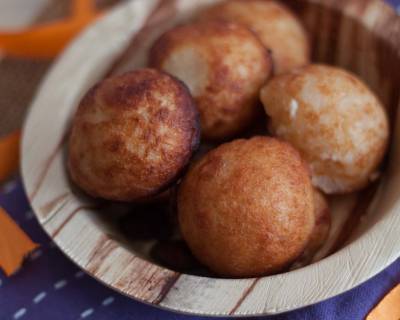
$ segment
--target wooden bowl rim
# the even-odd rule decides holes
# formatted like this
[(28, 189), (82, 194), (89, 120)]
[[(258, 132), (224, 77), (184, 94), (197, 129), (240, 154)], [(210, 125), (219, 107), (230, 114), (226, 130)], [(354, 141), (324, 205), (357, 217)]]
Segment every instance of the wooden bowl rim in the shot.
[[(42, 227), (71, 260), (98, 280), (123, 294), (142, 302), (170, 310), (189, 314), (223, 316), (241, 316), (275, 314), (296, 309), (322, 301), (351, 289), (375, 275), (395, 260), (400, 255), (400, 242), (388, 246), (381, 235), (400, 234), (400, 215), (395, 213), (400, 210), (400, 202), (380, 221), (366, 233), (343, 249), (319, 262), (298, 270), (267, 277), (248, 279), (214, 279), (182, 274), (157, 266), (138, 257), (127, 250), (119, 247), (118, 243), (112, 239), (106, 239), (109, 246), (115, 246), (119, 251), (120, 257), (124, 256), (129, 257), (140, 266), (153, 270), (152, 277), (160, 273), (161, 277), (158, 283), (150, 282), (148, 273), (137, 274), (131, 278), (128, 286), (111, 281), (106, 275), (100, 276), (88, 268), (88, 264), (78, 258), (81, 250), (80, 245), (72, 246), (62, 235), (62, 230), (50, 228), (50, 220), (54, 219), (55, 210), (58, 216), (66, 206), (53, 207), (51, 217), (37, 199), (41, 197), (46, 197), (55, 182), (46, 172), (51, 169), (52, 161), (58, 161), (57, 149), (47, 155), (46, 161), (40, 166), (41, 172), (34, 171), (31, 164), (41, 157), (40, 150), (35, 150), (35, 139), (44, 138), (47, 128), (39, 126), (41, 116), (37, 116), (47, 103), (64, 98), (70, 88), (66, 87), (59, 88), (64, 73), (80, 61), (85, 61), (89, 51), (94, 60), (110, 62), (127, 46), (130, 36), (135, 29), (131, 22), (140, 6), (156, 4), (156, 0), (139, 0), (126, 3), (116, 8), (82, 34), (65, 52), (54, 65), (42, 84), (32, 105), (24, 127), (21, 151), (23, 182), (33, 209)], [(314, 3), (323, 5), (342, 11), (358, 20), (368, 27), (368, 22), (361, 20), (352, 10), (352, 1), (308, 0)], [(101, 77), (107, 68), (98, 68), (94, 63), (79, 72), (79, 78), (76, 82), (76, 86), (83, 85), (85, 79), (94, 76)], [(400, 30), (400, 19), (388, 5), (377, 0), (369, 0), (385, 11), (391, 10), (396, 22), (392, 30)], [(379, 261), (370, 255), (366, 258), (363, 252), (373, 244), (379, 249)], [(71, 109), (84, 89), (75, 90), (65, 103)], [(400, 43), (393, 36), (384, 40), (389, 41), (400, 57)], [(92, 43), (107, 43), (99, 57), (93, 48)], [(105, 39), (108, 30), (116, 30), (121, 33), (111, 39)], [(89, 207), (81, 206), (79, 218), (93, 209)], [(56, 124), (58, 112), (47, 114)], [(98, 248), (98, 254), (108, 254), (105, 246)], [(59, 149), (64, 134), (60, 134), (58, 142), (53, 145)], [(84, 234), (76, 234), (75, 242), (79, 243), (81, 236), (85, 241)], [(91, 228), (88, 221), (87, 228)], [(54, 95), (50, 100), (49, 95)], [(119, 260), (114, 261), (117, 265)], [(100, 235), (101, 230), (97, 228)]]

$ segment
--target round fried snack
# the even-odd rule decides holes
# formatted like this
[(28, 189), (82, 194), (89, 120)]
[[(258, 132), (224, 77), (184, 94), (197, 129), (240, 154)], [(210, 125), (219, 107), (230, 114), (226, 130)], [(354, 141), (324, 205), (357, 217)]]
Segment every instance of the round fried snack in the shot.
[(217, 274), (229, 277), (248, 277), (264, 275), (278, 272), (294, 261), (304, 250), (314, 226), (313, 191), (308, 170), (297, 151), (287, 143), (269, 137), (255, 137), (248, 140), (241, 139), (221, 145), (204, 156), (190, 168), (178, 190), (178, 218), (182, 236), (197, 259)]
[(86, 94), (80, 104), (73, 120), (69, 146), (68, 168), (73, 181), (90, 195), (111, 200), (128, 201), (140, 200), (159, 193), (176, 180), (188, 162), (199, 141), (199, 119), (194, 103), (185, 85), (178, 80), (160, 71), (149, 69), (142, 69), (101, 81)]
[(383, 107), (376, 97), (363, 82), (354, 75), (342, 69), (321, 65), (312, 65), (293, 70), (289, 73), (272, 79), (261, 91), (260, 95), (266, 111), (270, 118), (270, 129), (272, 133), (289, 142), (298, 149), (310, 166), (313, 184), (328, 194), (337, 194), (355, 191), (365, 187), (376, 175), (376, 171), (383, 157), (388, 143), (389, 129), (387, 116)]
[(195, 100), (200, 113), (202, 132), (203, 137), (210, 140), (221, 140), (229, 138), (239, 133), (250, 125), (257, 112), (257, 106), (259, 102), (258, 92), (270, 75), (272, 66), (269, 53), (253, 33), (246, 28), (235, 24), (222, 22), (205, 22), (179, 26), (163, 34), (155, 43), (150, 52), (150, 65), (168, 72), (179, 78), (187, 84)]
[(306, 32), (300, 22), (286, 6), (275, 1), (263, 0), (230, 0), (218, 4), (207, 9), (199, 14), (199, 19), (203, 21), (216, 20), (229, 21), (242, 24), (246, 26), (254, 32), (260, 39), (264, 46), (271, 50), (274, 64), (274, 70), (276, 74), (284, 73), (295, 67), (303, 66), (309, 63), (310, 59), (310, 44)]
[(299, 259), (295, 263), (296, 267), (304, 266), (310, 263), (318, 251), (325, 243), (328, 238), (330, 232), (331, 224), (331, 212), (326, 199), (324, 195), (315, 188), (313, 194), (314, 203), (314, 207), (315, 223), (311, 236), (305, 249), (303, 253)]

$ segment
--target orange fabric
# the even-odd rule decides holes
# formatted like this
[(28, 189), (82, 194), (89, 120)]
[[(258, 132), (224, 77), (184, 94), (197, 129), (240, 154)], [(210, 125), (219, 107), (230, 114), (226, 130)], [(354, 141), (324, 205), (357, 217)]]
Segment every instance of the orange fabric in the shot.
[[(100, 13), (96, 11), (94, 0), (74, 0), (72, 3), (72, 16), (50, 23), (38, 25), (24, 30), (13, 32), (0, 32), (0, 51), (8, 55), (26, 58), (53, 58), (59, 54), (64, 48), (66, 44), (80, 32), (84, 28), (98, 17)], [(38, 247), (19, 227), (0, 206), (0, 266), (8, 276), (14, 273), (21, 267), (24, 257), (33, 250)], [(20, 132), (16, 132), (0, 139), (0, 182), (4, 181), (12, 172), (18, 168), (19, 158), (19, 152)]]
[(9, 276), (16, 272), (21, 266), (24, 258), (32, 251), (39, 246), (35, 244), (19, 227), (0, 206), (0, 267), (3, 269), (7, 276)]
[(19, 154), (20, 132), (18, 131), (8, 135), (5, 137), (0, 139), (0, 182), (4, 181), (6, 178), (18, 168), (19, 158)]
[(93, 16), (93, 15), (96, 11), (96, 9), (95, 4), (93, 0), (74, 0), (72, 6), (72, 13), (74, 17), (82, 17)]
[(74, 0), (72, 10), (72, 16), (55, 22), (34, 26), (25, 30), (14, 32), (0, 32), (0, 50), (8, 55), (26, 58), (53, 58), (58, 55), (71, 40), (84, 28), (96, 19), (99, 15), (95, 8), (94, 0)]
[(387, 294), (384, 298), (370, 313), (365, 320), (400, 320), (400, 284)]

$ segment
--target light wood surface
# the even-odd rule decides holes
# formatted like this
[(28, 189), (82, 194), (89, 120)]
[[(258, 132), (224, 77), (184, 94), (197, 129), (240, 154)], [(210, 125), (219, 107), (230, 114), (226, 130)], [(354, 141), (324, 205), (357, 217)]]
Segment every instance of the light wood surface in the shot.
[[(360, 0), (340, 1), (332, 0), (286, 1), (303, 20), (310, 33), (316, 60), (343, 66), (359, 74), (375, 91), (386, 105), (394, 128), (391, 148), (385, 172), (376, 192), (362, 193), (346, 199), (332, 199), (338, 215), (343, 214), (341, 225), (352, 224), (357, 228), (349, 228), (349, 235), (336, 244), (338, 251), (324, 259), (304, 268), (273, 276), (251, 279), (219, 279), (178, 273), (149, 262), (117, 240), (118, 235), (113, 235), (98, 217), (99, 205), (80, 195), (70, 184), (65, 169), (65, 141), (70, 119), (81, 96), (90, 86), (110, 72), (115, 73), (144, 65), (147, 48), (158, 34), (170, 26), (187, 18), (198, 7), (216, 2), (212, 0), (193, 1), (189, 0), (136, 0), (119, 7), (82, 35), (62, 56), (44, 81), (32, 106), (25, 126), (22, 149), (22, 172), (29, 199), (41, 224), (62, 250), (83, 269), (107, 285), (133, 298), (171, 310), (187, 313), (213, 315), (232, 315), (237, 316), (275, 314), (295, 309), (321, 301), (346, 291), (369, 279), (400, 256), (400, 243), (397, 238), (400, 233), (400, 171), (397, 164), (400, 160), (399, 128), (396, 124), (400, 90), (399, 71), (395, 69), (400, 63), (400, 20), (390, 8), (380, 0)], [(348, 210), (370, 202), (369, 208)]]

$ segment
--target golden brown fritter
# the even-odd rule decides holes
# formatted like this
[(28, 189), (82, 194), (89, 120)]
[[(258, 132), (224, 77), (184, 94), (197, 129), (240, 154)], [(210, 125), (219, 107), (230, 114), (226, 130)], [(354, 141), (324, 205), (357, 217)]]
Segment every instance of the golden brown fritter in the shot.
[(254, 34), (246, 28), (235, 24), (222, 22), (206, 22), (186, 25), (176, 27), (162, 35), (155, 43), (150, 52), (150, 65), (168, 72), (179, 78), (187, 84), (195, 100), (200, 112), (202, 132), (203, 137), (212, 140), (221, 140), (231, 137), (245, 129), (252, 121), (256, 113), (259, 100), (258, 91), (268, 78), (271, 71), (271, 60), (268, 52)]
[(300, 22), (286, 6), (275, 1), (263, 0), (232, 0), (225, 1), (209, 8), (199, 15), (199, 20), (216, 20), (229, 21), (242, 24), (251, 29), (260, 39), (263, 44), (272, 51), (272, 55), (274, 63), (274, 69), (276, 74), (284, 73), (295, 67), (303, 66), (309, 63), (310, 59), (310, 47), (308, 38), (306, 32)]
[(270, 274), (281, 270), (295, 260), (303, 251), (308, 241), (314, 226), (313, 191), (307, 167), (296, 150), (288, 144), (273, 138), (263, 137), (255, 137), (248, 140), (242, 139), (221, 145), (204, 156), (190, 168), (178, 190), (178, 218), (182, 235), (192, 252), (201, 262), (219, 275), (233, 277), (249, 277)]
[(312, 233), (305, 250), (300, 258), (296, 262), (297, 267), (306, 265), (310, 263), (318, 251), (325, 243), (328, 238), (330, 232), (331, 224), (331, 212), (326, 199), (324, 195), (316, 189), (314, 189), (313, 196), (314, 202), (314, 206), (315, 224)]
[(133, 201), (145, 198), (157, 194), (174, 182), (188, 162), (199, 141), (199, 125), (198, 114), (193, 101), (185, 85), (178, 80), (162, 72), (150, 69), (142, 69), (103, 80), (91, 89), (81, 101), (72, 124), (72, 130), (69, 142), (69, 152), (68, 165), (71, 178), (79, 186), (90, 195), (112, 200)]
[(388, 120), (384, 108), (376, 97), (364, 83), (354, 75), (339, 68), (321, 65), (312, 65), (293, 70), (287, 74), (279, 76), (271, 80), (261, 91), (261, 99), (267, 114), (270, 118), (270, 130), (277, 136), (289, 142), (298, 149), (309, 165), (312, 173), (312, 180), (314, 185), (329, 194), (352, 192), (364, 187), (373, 179), (387, 147), (389, 132)]

